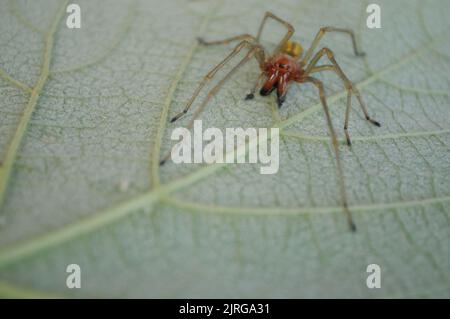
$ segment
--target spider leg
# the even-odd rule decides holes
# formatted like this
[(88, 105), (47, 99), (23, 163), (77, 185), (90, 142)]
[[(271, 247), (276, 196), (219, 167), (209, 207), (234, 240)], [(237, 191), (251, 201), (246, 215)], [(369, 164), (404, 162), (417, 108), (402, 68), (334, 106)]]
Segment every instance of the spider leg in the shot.
[(261, 36), (262, 32), (267, 21), (270, 18), (280, 23), (287, 28), (287, 32), (283, 38), (277, 46), (274, 51), (273, 54), (274, 55), (280, 52), (285, 43), (290, 39), (292, 35), (295, 31), (294, 27), (289, 23), (270, 12), (266, 12), (262, 21), (259, 27), (256, 39), (259, 43)]
[[(256, 56), (257, 51), (264, 50), (259, 46), (254, 46), (246, 55), (242, 60), (237, 64), (220, 80), (218, 82), (208, 93), (206, 97), (203, 101), (199, 107), (195, 112), (191, 120), (187, 126), (187, 129), (192, 129), (194, 122), (203, 111), (210, 100), (220, 89), (225, 82), (242, 66), (249, 61), (251, 57)], [(170, 158), (171, 152), (169, 151), (167, 155), (160, 161), (160, 165), (162, 165)]]
[[(351, 140), (348, 132), (348, 128), (349, 116), (351, 109), (351, 90), (347, 89), (347, 104), (345, 113), (344, 128), (344, 132), (348, 146), (351, 146)], [(336, 71), (335, 67), (332, 65), (324, 65), (322, 66), (316, 66), (312, 68), (309, 72), (309, 74), (325, 71), (329, 70), (332, 71)]]
[(261, 81), (265, 76), (265, 74), (264, 73), (260, 73), (260, 74), (255, 82), (255, 83), (251, 90), (249, 94), (246, 95), (245, 100), (250, 100), (254, 98), (254, 95), (261, 82)]
[(177, 120), (187, 113), (193, 103), (203, 87), (211, 80), (220, 69), (236, 55), (245, 47), (249, 47), (251, 48), (256, 47), (261, 48), (256, 56), (257, 59), (261, 66), (263, 64), (265, 59), (264, 54), (262, 47), (247, 40), (243, 40), (234, 48), (230, 54), (211, 70), (206, 75), (199, 84), (197, 88), (185, 107), (182, 111), (171, 118), (170, 122), (173, 122)]
[(198, 38), (199, 42), (204, 45), (215, 45), (228, 44), (231, 42), (239, 40), (246, 40), (250, 42), (254, 42), (259, 43), (264, 27), (268, 19), (270, 18), (280, 23), (287, 28), (287, 32), (283, 38), (274, 51), (274, 54), (279, 52), (283, 46), (291, 37), (295, 30), (291, 24), (284, 20), (276, 16), (270, 12), (266, 12), (260, 24), (256, 38), (249, 34), (244, 34), (228, 38), (221, 40), (207, 41), (202, 38)]
[(337, 28), (328, 26), (329, 27), (323, 27), (319, 30), (310, 47), (306, 53), (305, 54), (302, 60), (303, 65), (305, 65), (311, 57), (313, 53), (313, 52), (317, 47), (322, 37), (328, 32), (336, 32), (348, 34), (351, 38), (353, 49), (354, 52), (356, 56), (363, 56), (366, 54), (358, 50), (354, 33), (352, 30), (348, 29)]
[(320, 99), (326, 116), (327, 123), (331, 137), (331, 139), (336, 159), (337, 167), (337, 172), (339, 183), (341, 202), (343, 209), (344, 214), (346, 215), (349, 227), (351, 231), (356, 231), (356, 227), (353, 221), (352, 215), (348, 207), (346, 190), (344, 177), (341, 163), (339, 153), (339, 147), (338, 142), (334, 128), (332, 122), (331, 117), (327, 103), (323, 84), (321, 81), (315, 78), (307, 76), (308, 77), (303, 78), (303, 82), (309, 82), (313, 84), (318, 88), (319, 92)]
[(239, 68), (249, 61), (252, 56), (259, 50), (261, 50), (261, 48), (257, 46), (250, 50), (243, 59), (230, 70), (208, 93), (206, 97), (198, 108), (193, 115), (192, 119), (187, 126), (188, 129), (191, 129), (195, 120), (204, 110), (206, 106), (211, 99), (220, 89), (225, 82), (233, 75), (234, 75)]
[[(333, 71), (341, 78), (348, 93), (347, 96), (347, 105), (345, 115), (344, 132), (346, 137), (347, 143), (350, 147), (351, 143), (350, 137), (348, 131), (348, 126), (349, 116), (351, 109), (351, 95), (354, 94), (357, 98), (361, 108), (367, 120), (374, 125), (380, 127), (380, 123), (370, 117), (368, 113), (367, 108), (358, 89), (357, 89), (347, 77), (342, 70), (335, 59), (332, 51), (327, 48), (323, 48), (314, 56), (308, 66), (305, 70), (306, 75), (317, 72), (329, 70)], [(315, 66), (323, 55), (326, 55), (332, 64), (332, 65)]]
[(334, 71), (334, 66), (332, 65), (321, 65), (319, 66), (315, 66), (312, 68), (311, 69), (309, 73), (311, 74), (319, 72), (326, 71), (331, 70), (329, 71)]
[(257, 41), (254, 36), (253, 36), (249, 34), (243, 34), (236, 36), (232, 37), (221, 40), (207, 41), (200, 37), (196, 39), (198, 39), (199, 43), (206, 46), (215, 45), (229, 44), (230, 42), (247, 40), (249, 42), (257, 42)]

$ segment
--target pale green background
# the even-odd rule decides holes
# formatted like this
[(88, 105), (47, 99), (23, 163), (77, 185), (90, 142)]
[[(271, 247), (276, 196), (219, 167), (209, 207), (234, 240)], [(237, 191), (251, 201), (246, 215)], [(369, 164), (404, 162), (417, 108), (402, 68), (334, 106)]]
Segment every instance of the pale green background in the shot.
[[(449, 297), (450, 123), (449, 83), (450, 65), (450, 6), (448, 1), (378, 1), (382, 9), (382, 28), (370, 30), (365, 25), (367, 3), (356, 1), (244, 1), (240, 0), (224, 1), (75, 1), (82, 7), (82, 29), (69, 30), (59, 1), (0, 1), (0, 157), (4, 161), (13, 154), (11, 140), (21, 143), (10, 169), (1, 167), (1, 182), (7, 186), (0, 214), (0, 296), (15, 297), (56, 295), (66, 297), (344, 297)], [(374, 117), (382, 123), (381, 129), (366, 124), (356, 103), (350, 121), (353, 148), (341, 147), (350, 203), (359, 232), (350, 234), (340, 209), (335, 174), (335, 162), (328, 141), (324, 117), (314, 86), (292, 87), (279, 113), (273, 97), (243, 101), (259, 71), (255, 62), (249, 64), (223, 88), (202, 116), (204, 125), (212, 127), (267, 127), (287, 119), (290, 124), (284, 131), (296, 136), (282, 136), (279, 174), (260, 176), (259, 165), (212, 166), (167, 164), (159, 170), (156, 161), (171, 147), (168, 119), (181, 109), (204, 73), (224, 57), (231, 46), (207, 48), (196, 45), (195, 36), (215, 39), (242, 33), (255, 33), (266, 9), (290, 21), (298, 32), (293, 36), (307, 47), (320, 26), (329, 25), (353, 28), (366, 58), (353, 57), (349, 40), (341, 35), (327, 35), (323, 43), (333, 49), (346, 74), (358, 85)], [(345, 91), (335, 74), (323, 74), (336, 128), (342, 138)], [(82, 268), (82, 289), (66, 289), (66, 265), (77, 262)], [(382, 270), (382, 289), (370, 290), (365, 286), (367, 264), (378, 263)], [(282, 30), (272, 23), (265, 35), (265, 43), (274, 43)], [(34, 111), (23, 129), (18, 126), (24, 110)]]

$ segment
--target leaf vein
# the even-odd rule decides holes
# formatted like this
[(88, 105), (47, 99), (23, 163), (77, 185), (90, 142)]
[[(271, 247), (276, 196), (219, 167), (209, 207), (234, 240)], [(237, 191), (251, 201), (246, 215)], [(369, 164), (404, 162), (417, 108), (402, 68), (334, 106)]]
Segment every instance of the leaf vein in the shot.
[(9, 180), (13, 170), (13, 168), (17, 153), (22, 141), (33, 113), (49, 74), (54, 38), (56, 31), (65, 11), (68, 1), (66, 0), (59, 9), (51, 26), (46, 36), (44, 49), (42, 71), (36, 84), (31, 93), (30, 98), (23, 112), (16, 130), (6, 153), (4, 162), (0, 168), (0, 206), (2, 208)]

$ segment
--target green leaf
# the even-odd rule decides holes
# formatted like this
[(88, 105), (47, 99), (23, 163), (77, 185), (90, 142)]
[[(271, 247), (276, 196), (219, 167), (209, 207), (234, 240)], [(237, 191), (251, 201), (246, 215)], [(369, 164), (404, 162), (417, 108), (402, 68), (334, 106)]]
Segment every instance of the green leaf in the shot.
[[(150, 1), (77, 1), (82, 11), (82, 29), (67, 29), (64, 1), (2, 1), (0, 5), (0, 156), (2, 164), (0, 168), (0, 295), (6, 297), (64, 296), (69, 297), (450, 297), (450, 237), (450, 109), (449, 96), (450, 26), (448, 1), (380, 1), (382, 29), (366, 28), (366, 4), (354, 1)], [(317, 91), (309, 85), (293, 86), (279, 112), (273, 97), (243, 100), (259, 72), (256, 62), (246, 65), (211, 101), (202, 116), (204, 127), (282, 127), (280, 169), (277, 175), (259, 175), (259, 165), (177, 165), (170, 162), (160, 168), (158, 162), (171, 146), (170, 133), (177, 125), (187, 125), (189, 117), (174, 125), (167, 120), (181, 110), (203, 75), (229, 52), (232, 46), (201, 47), (194, 38), (218, 39), (243, 33), (255, 33), (265, 11), (271, 11), (292, 23), (297, 31), (293, 37), (307, 48), (321, 25), (353, 28), (366, 57), (354, 58), (347, 37), (328, 33), (322, 43), (332, 49), (343, 70), (360, 89), (374, 118), (382, 123), (381, 129), (367, 124), (355, 102), (349, 126), (353, 147), (340, 146), (350, 206), (359, 231), (350, 233), (341, 210), (333, 155)], [(346, 98), (344, 87), (334, 74), (322, 73), (335, 126), (341, 138)], [(81, 289), (66, 288), (67, 264), (77, 263), (82, 269)], [(381, 289), (366, 288), (366, 266), (373, 263), (381, 265)], [(281, 28), (273, 23), (266, 29), (264, 43), (272, 46), (281, 35)]]

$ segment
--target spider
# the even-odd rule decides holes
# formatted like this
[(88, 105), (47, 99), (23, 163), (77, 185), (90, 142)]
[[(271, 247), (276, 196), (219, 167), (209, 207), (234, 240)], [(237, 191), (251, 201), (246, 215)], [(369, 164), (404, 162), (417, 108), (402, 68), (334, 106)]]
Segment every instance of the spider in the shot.
[[(198, 41), (205, 46), (226, 44), (236, 41), (240, 41), (230, 53), (203, 78), (182, 111), (173, 117), (170, 122), (174, 122), (186, 114), (204, 86), (215, 76), (218, 71), (243, 49), (248, 49), (247, 53), (209, 92), (189, 123), (188, 128), (192, 128), (194, 120), (198, 117), (212, 97), (217, 93), (222, 86), (236, 71), (253, 57), (257, 60), (261, 72), (250, 92), (244, 99), (253, 99), (256, 91), (260, 87), (259, 95), (268, 96), (276, 89), (278, 107), (281, 107), (285, 99), (288, 88), (291, 83), (311, 83), (317, 88), (326, 119), (336, 159), (342, 209), (347, 219), (350, 230), (355, 231), (356, 227), (347, 203), (346, 189), (340, 160), (338, 143), (328, 107), (323, 83), (312, 75), (317, 72), (328, 71), (333, 71), (339, 76), (343, 83), (347, 92), (347, 104), (344, 123), (344, 132), (348, 146), (352, 146), (348, 130), (348, 125), (352, 93), (356, 97), (367, 121), (378, 127), (381, 125), (369, 116), (366, 106), (359, 91), (346, 76), (335, 59), (333, 52), (327, 46), (320, 49), (317, 53), (313, 54), (323, 36), (329, 32), (343, 33), (349, 36), (352, 42), (353, 51), (356, 56), (366, 55), (358, 50), (353, 30), (331, 27), (321, 27), (308, 50), (304, 53), (301, 44), (290, 40), (295, 30), (291, 24), (270, 12), (266, 12), (258, 30), (257, 37), (248, 34), (244, 34), (217, 41), (206, 41), (200, 37)], [(272, 53), (268, 54), (259, 41), (265, 25), (268, 19), (272, 19), (284, 26), (288, 30)], [(317, 65), (322, 57), (326, 57), (331, 64)], [(170, 155), (169, 153), (159, 164), (163, 165)]]

